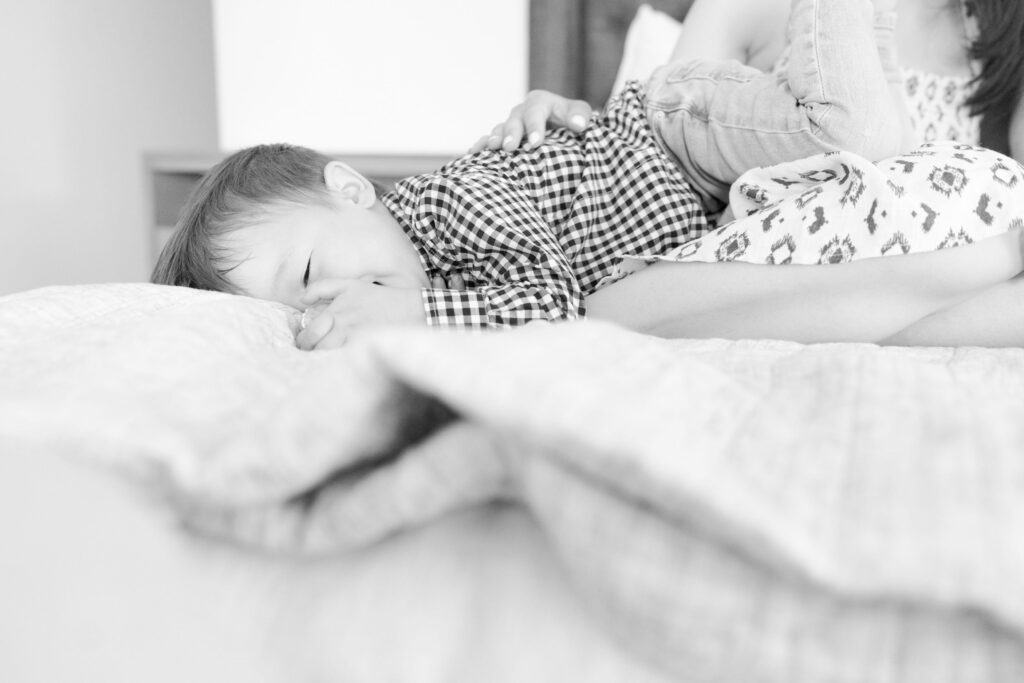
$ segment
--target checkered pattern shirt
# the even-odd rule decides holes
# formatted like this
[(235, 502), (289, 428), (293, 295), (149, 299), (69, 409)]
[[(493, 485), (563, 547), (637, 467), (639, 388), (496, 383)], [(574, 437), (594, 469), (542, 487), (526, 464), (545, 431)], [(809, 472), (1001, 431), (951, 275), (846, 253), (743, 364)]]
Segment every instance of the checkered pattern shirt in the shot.
[(646, 118), (639, 84), (630, 84), (580, 136), (566, 130), (550, 131), (544, 143), (532, 150), (485, 152), (464, 156), (431, 173), (404, 179), (380, 199), (414, 243), (429, 277), (463, 275), (467, 290), (424, 289), (422, 296), (428, 325), (479, 328), (509, 327), (535, 320), (569, 320), (585, 316), (584, 298), (606, 280), (623, 255), (663, 253), (707, 231), (707, 221), (700, 202), (681, 172), (656, 145)]

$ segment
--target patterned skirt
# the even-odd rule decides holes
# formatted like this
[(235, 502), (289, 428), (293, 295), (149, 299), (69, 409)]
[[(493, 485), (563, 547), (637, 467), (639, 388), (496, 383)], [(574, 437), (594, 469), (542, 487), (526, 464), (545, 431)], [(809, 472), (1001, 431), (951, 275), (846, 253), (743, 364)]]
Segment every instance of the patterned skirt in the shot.
[(876, 163), (846, 152), (829, 153), (749, 171), (734, 184), (730, 197), (732, 212), (737, 218), (668, 253), (629, 255), (620, 268), (623, 275), (653, 261), (706, 262), (738, 261), (761, 264), (832, 264), (873, 257), (891, 256), (960, 246), (1024, 226), (1024, 167), (1011, 158), (983, 148), (949, 142), (926, 143), (914, 152)]

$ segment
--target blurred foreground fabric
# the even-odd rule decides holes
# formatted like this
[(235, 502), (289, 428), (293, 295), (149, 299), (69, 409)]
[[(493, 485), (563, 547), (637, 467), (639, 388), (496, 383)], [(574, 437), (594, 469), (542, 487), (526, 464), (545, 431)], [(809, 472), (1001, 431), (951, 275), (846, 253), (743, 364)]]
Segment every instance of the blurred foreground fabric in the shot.
[(859, 344), (804, 345), (763, 341), (664, 341), (589, 322), (480, 335), (401, 329), (368, 335), (337, 351), (302, 353), (292, 345), (296, 311), (254, 300), (147, 285), (44, 289), (0, 300), (0, 439), (130, 472), (198, 535), (287, 557), (332, 556), (434, 522), (443, 515), (502, 500), (523, 506), (537, 522), (597, 621), (625, 647), (671, 676), (689, 681), (999, 682), (1024, 680), (1024, 351), (1016, 349), (908, 349)]

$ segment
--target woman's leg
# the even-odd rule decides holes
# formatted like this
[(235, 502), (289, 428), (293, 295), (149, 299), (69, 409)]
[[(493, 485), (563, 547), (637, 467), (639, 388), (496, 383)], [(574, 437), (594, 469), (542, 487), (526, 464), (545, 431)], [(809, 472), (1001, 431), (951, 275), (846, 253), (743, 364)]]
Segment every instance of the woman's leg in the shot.
[(786, 78), (780, 78), (734, 62), (695, 62), (670, 64), (656, 71), (647, 85), (648, 118), (657, 139), (675, 157), (710, 209), (727, 200), (730, 185), (746, 170), (836, 150), (849, 150), (873, 161), (895, 155), (903, 150), (899, 121), (905, 110), (895, 98), (892, 81), (895, 57), (890, 40), (880, 45), (890, 35), (895, 15), (880, 12), (873, 25), (874, 6), (870, 0), (793, 0), (790, 22), (791, 52)]
[(802, 342), (878, 342), (884, 340), (924, 340), (942, 326), (941, 318), (934, 330), (926, 326), (922, 319), (962, 303), (1017, 276), (1024, 268), (1020, 231), (1016, 230), (965, 246), (925, 253), (865, 259), (842, 264), (769, 266), (741, 263), (657, 263), (595, 293), (587, 298), (588, 318), (612, 321), (637, 331), (668, 337), (776, 338)]

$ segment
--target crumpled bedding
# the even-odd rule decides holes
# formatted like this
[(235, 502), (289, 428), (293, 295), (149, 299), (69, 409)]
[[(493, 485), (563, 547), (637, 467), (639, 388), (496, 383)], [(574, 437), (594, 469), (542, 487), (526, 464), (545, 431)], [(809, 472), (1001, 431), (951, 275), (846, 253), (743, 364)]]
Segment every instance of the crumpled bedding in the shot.
[(501, 498), (527, 506), (600, 621), (626, 644), (670, 674), (690, 681), (1015, 682), (1024, 679), (1024, 355), (1021, 349), (901, 349), (862, 344), (803, 345), (768, 341), (664, 341), (595, 322), (533, 326), (507, 333), (479, 335), (416, 330), (376, 332), (336, 351), (302, 353), (291, 344), (299, 313), (281, 306), (237, 297), (146, 285), (42, 289), (0, 300), (0, 443), (32, 442), (73, 457), (102, 461), (133, 472), (169, 502), (195, 532), (277, 553), (324, 554), (361, 546), (455, 510)]

